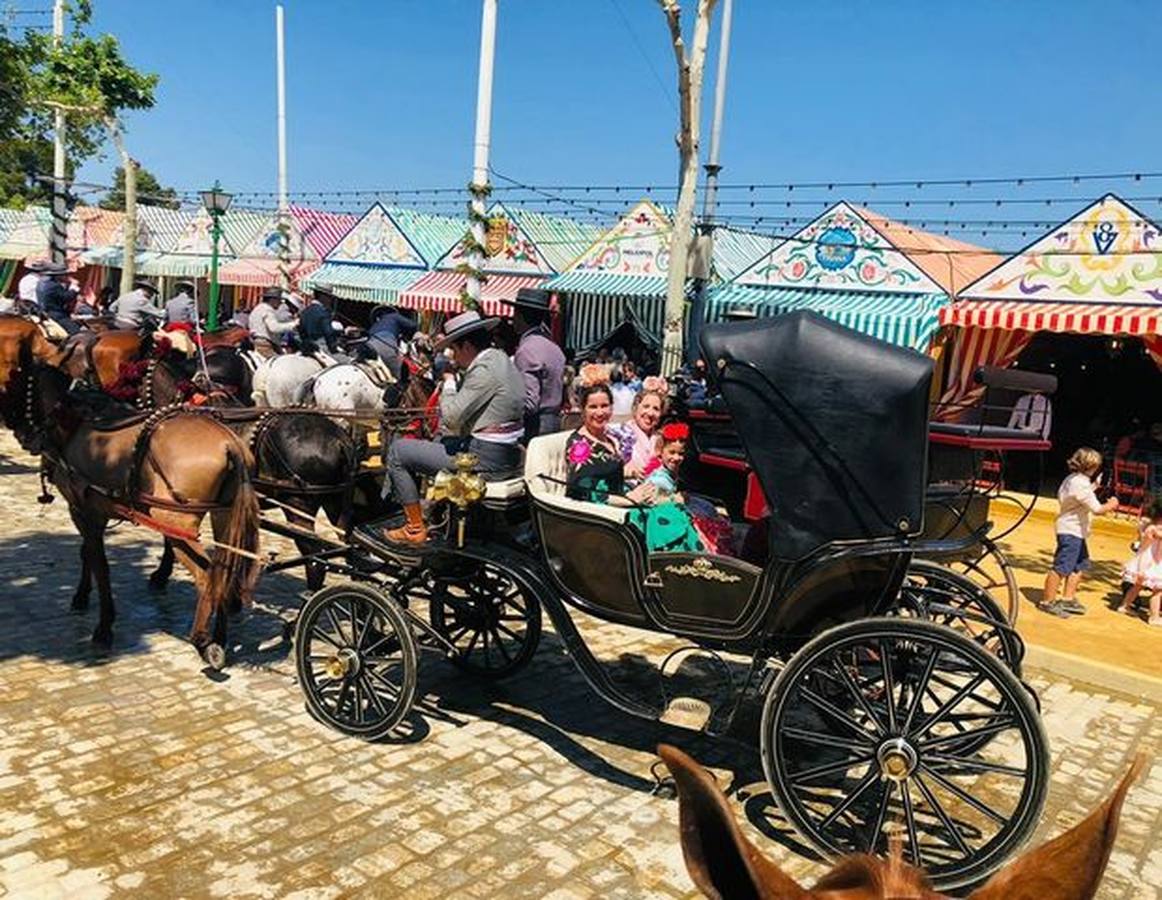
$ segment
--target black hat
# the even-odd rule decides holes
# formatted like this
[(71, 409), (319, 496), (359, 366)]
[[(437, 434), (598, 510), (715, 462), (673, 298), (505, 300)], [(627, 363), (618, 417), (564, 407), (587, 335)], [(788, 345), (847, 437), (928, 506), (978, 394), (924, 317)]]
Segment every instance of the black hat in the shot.
[(535, 288), (519, 288), (516, 297), (511, 303), (516, 307), (521, 307), (541, 311), (550, 311), (551, 292), (543, 289)]
[(26, 271), (39, 274), (43, 274), (46, 267), (47, 266), (52, 264), (45, 260), (34, 260), (27, 263), (25, 267)]
[(187, 288), (191, 290), (196, 289), (193, 281), (186, 279), (180, 279), (174, 282), (175, 289)]
[(277, 303), (282, 301), (284, 295), (282, 289), (276, 286), (265, 287), (262, 293), (262, 299), (275, 301)]
[(441, 332), (434, 345), (434, 349), (438, 352), (451, 343), (459, 340), (470, 333), (479, 330), (493, 330), (500, 321), (498, 317), (483, 318), (476, 310), (470, 310), (451, 317), (445, 322)]
[(37, 271), (41, 274), (47, 276), (58, 276), (67, 275), (69, 272), (67, 265), (63, 264), (49, 262), (45, 262), (38, 267)]

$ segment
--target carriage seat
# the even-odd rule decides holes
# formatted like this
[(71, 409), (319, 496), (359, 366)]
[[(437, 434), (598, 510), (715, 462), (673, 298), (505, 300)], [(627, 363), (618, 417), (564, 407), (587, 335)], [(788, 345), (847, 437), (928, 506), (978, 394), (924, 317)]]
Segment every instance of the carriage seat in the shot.
[(517, 469), (499, 472), (481, 473), (485, 483), (484, 502), (491, 505), (505, 505), (524, 498), (526, 494), (526, 488), (522, 470)]
[(566, 444), (571, 432), (562, 431), (556, 433), (537, 437), (531, 440), (526, 451), (524, 477), (529, 494), (538, 501), (559, 509), (577, 512), (606, 519), (621, 524), (625, 521), (629, 509), (572, 499), (565, 495), (565, 482), (567, 478)]

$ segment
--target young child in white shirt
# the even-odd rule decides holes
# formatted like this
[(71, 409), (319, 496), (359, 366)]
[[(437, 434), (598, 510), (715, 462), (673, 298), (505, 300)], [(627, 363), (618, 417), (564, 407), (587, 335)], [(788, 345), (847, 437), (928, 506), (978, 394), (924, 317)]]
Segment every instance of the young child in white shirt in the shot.
[[(1040, 609), (1061, 618), (1085, 614), (1087, 608), (1076, 599), (1076, 593), (1083, 574), (1091, 566), (1086, 541), (1092, 527), (1091, 518), (1095, 515), (1102, 515), (1117, 509), (1119, 503), (1115, 497), (1103, 503), (1096, 498), (1094, 479), (1100, 471), (1102, 464), (1101, 454), (1092, 448), (1082, 447), (1073, 453), (1067, 462), (1070, 475), (1065, 478), (1058, 491), (1060, 511), (1056, 521), (1056, 548), (1051, 571), (1047, 574)], [(1057, 600), (1058, 590), (1064, 580), (1063, 599)]]

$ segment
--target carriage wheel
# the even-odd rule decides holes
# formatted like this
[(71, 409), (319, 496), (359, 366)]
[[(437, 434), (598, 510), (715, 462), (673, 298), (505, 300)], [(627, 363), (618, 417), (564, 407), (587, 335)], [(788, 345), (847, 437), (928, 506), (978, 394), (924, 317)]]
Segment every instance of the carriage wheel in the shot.
[(393, 601), (371, 586), (349, 583), (326, 588), (314, 594), (302, 607), (296, 625), (294, 642), (297, 673), (310, 712), (323, 723), (343, 733), (370, 741), (384, 737), (409, 713), (416, 694), (418, 665), (416, 641), (403, 615)]
[(981, 553), (977, 556), (949, 562), (949, 567), (971, 579), (986, 590), (1005, 611), (1010, 625), (1016, 624), (1020, 607), (1020, 595), (1015, 570), (1004, 553), (994, 541), (985, 536), (981, 543)]
[[(998, 658), (947, 626), (916, 619), (878, 618), (844, 624), (818, 635), (793, 656), (775, 681), (765, 701), (761, 729), (761, 751), (765, 773), (783, 815), (821, 852), (836, 855), (854, 852), (887, 853), (890, 828), (899, 832), (905, 858), (925, 871), (944, 890), (976, 881), (998, 867), (1034, 831), (1043, 807), (1049, 774), (1047, 739), (1030, 694)], [(984, 748), (972, 746), (987, 735), (990, 739)]]
[(542, 615), (539, 602), (535, 596), (524, 594), (518, 582), (494, 564), (473, 562), (470, 568), (452, 575), (443, 573), (428, 577), (420, 595), (429, 599), (429, 615), (432, 626), (456, 648), (456, 654), (449, 657), (453, 664), (465, 671), (484, 678), (498, 679), (513, 675), (530, 661), (539, 643), (542, 626)]
[(1009, 619), (991, 594), (970, 577), (939, 563), (923, 560), (912, 560), (900, 591), (902, 610), (953, 628), (999, 657), (1019, 676), (1024, 647), (1018, 636), (1007, 627)]

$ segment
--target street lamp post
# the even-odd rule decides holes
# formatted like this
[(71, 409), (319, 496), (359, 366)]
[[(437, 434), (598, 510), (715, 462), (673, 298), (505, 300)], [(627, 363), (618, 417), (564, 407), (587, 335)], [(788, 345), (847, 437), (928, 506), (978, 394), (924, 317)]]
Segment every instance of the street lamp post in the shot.
[(213, 188), (200, 193), (205, 207), (212, 219), (212, 243), (209, 304), (207, 314), (207, 330), (213, 332), (219, 328), (219, 302), (218, 259), (219, 242), (222, 234), (220, 218), (228, 209), (232, 200), (232, 195), (222, 190), (219, 182), (215, 181)]

